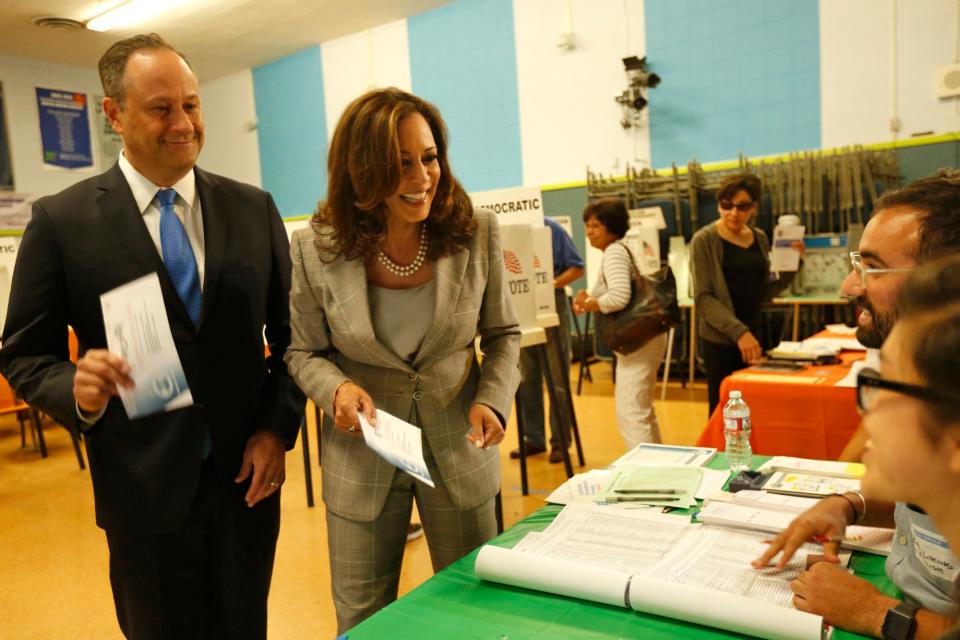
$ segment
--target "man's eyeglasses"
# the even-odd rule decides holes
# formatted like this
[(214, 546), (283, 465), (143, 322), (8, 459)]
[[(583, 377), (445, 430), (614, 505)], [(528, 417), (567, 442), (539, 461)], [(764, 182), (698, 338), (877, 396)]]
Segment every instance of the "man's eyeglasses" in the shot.
[(859, 251), (851, 251), (849, 254), (851, 265), (854, 271), (856, 271), (862, 282), (865, 281), (866, 275), (877, 275), (887, 273), (909, 272), (913, 270), (913, 267), (903, 268), (882, 268), (864, 267), (861, 255)]
[(745, 213), (749, 211), (754, 207), (755, 203), (751, 201), (747, 202), (734, 203), (729, 200), (720, 200), (719, 203), (720, 208), (724, 210), (730, 210), (735, 208), (738, 212)]
[(877, 391), (883, 389), (899, 393), (924, 400), (937, 402), (943, 400), (937, 393), (925, 387), (884, 379), (878, 371), (870, 368), (864, 368), (857, 375), (857, 407), (863, 413), (867, 411), (872, 403)]

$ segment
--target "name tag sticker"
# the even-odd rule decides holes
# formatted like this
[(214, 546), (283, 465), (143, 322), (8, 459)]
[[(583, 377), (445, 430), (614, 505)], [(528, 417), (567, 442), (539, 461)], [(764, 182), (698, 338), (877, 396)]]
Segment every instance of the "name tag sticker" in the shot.
[(911, 523), (915, 553), (928, 572), (935, 576), (953, 583), (960, 574), (960, 564), (951, 551), (945, 538), (929, 530), (920, 527), (915, 524)]

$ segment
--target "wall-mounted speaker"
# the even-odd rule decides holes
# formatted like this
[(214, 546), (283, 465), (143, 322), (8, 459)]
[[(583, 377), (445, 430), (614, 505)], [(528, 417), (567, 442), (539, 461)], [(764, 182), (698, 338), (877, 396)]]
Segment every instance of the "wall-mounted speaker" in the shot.
[(960, 96), (960, 64), (953, 64), (941, 67), (936, 72), (937, 92), (938, 98), (947, 98)]

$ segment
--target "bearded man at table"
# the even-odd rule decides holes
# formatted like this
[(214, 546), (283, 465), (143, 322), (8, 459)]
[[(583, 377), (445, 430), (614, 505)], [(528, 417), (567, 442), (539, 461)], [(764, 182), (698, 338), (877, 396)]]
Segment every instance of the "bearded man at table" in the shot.
[[(848, 573), (837, 565), (836, 542), (823, 545), (827, 562), (817, 563), (791, 584), (800, 609), (822, 616), (833, 626), (864, 634), (895, 640), (937, 638), (955, 624), (958, 613), (956, 584), (960, 562), (950, 551), (950, 547), (925, 513), (913, 505), (872, 500), (858, 491), (827, 497), (795, 519), (786, 531), (777, 536), (753, 566), (763, 569), (778, 553), (777, 566), (782, 568), (800, 545), (818, 535), (831, 536), (851, 524), (897, 528), (885, 569), (889, 578), (904, 593), (905, 600), (892, 602), (870, 583)], [(941, 170), (936, 174), (882, 195), (863, 233), (858, 252), (851, 253), (853, 269), (843, 283), (842, 292), (859, 306), (857, 337), (866, 347), (880, 348), (897, 319), (897, 297), (909, 272), (918, 265), (960, 250), (960, 172)], [(866, 437), (862, 436), (855, 459), (859, 460)]]
[[(100, 60), (105, 115), (124, 142), (122, 156), (110, 170), (36, 202), (19, 250), (0, 355), (1, 372), (27, 402), (84, 433), (93, 484), (97, 524), (105, 530), (110, 553), (110, 577), (119, 625), (127, 638), (266, 638), (267, 602), (278, 532), (285, 449), (294, 445), (305, 400), (289, 376), (282, 360), (290, 340), (288, 299), (291, 271), (288, 238), (271, 196), (262, 190), (202, 171), (195, 164), (204, 140), (198, 81), (186, 59), (155, 34), (130, 37), (111, 46)], [(132, 387), (130, 363), (108, 350), (100, 295), (151, 273), (158, 277), (166, 319), (194, 401), (192, 406), (131, 419), (118, 398), (118, 387)], [(75, 331), (81, 348), (76, 366), (68, 359), (68, 323)], [(265, 358), (264, 335), (271, 355)]]
[[(960, 251), (960, 172), (948, 169), (942, 169), (932, 176), (914, 181), (903, 187), (883, 194), (877, 201), (873, 212), (863, 232), (858, 252), (851, 252), (852, 269), (842, 284), (840, 292), (859, 308), (856, 337), (865, 347), (879, 350), (897, 319), (897, 296), (911, 270), (940, 256)], [(839, 460), (857, 462), (862, 457), (867, 436), (861, 425), (841, 453)]]

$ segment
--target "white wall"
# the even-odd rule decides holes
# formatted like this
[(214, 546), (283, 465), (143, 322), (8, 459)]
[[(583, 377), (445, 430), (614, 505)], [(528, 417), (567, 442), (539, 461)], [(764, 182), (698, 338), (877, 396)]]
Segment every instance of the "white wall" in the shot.
[[(821, 98), (822, 146), (826, 148), (861, 143), (870, 143), (909, 138), (911, 134), (931, 131), (939, 134), (960, 130), (960, 117), (955, 100), (938, 100), (935, 91), (935, 70), (954, 61), (956, 48), (958, 3), (954, 0), (820, 0)], [(896, 103), (901, 125), (899, 135), (890, 131), (890, 120), (894, 114), (894, 4), (896, 4)]]
[(412, 86), (409, 55), (407, 20), (400, 20), (323, 43), (321, 47), (324, 87), (325, 112), (328, 139), (332, 138), (337, 123), (343, 111), (350, 102), (374, 87), (396, 87), (410, 92)]
[(15, 189), (19, 192), (40, 195), (53, 194), (83, 179), (99, 173), (102, 169), (96, 135), (91, 123), (91, 141), (94, 153), (94, 167), (90, 169), (72, 170), (45, 168), (42, 161), (42, 148), (35, 88), (40, 87), (86, 93), (88, 97), (88, 115), (92, 115), (90, 102), (94, 95), (102, 92), (97, 71), (73, 66), (44, 63), (28, 59), (5, 56), (0, 56), (0, 81), (3, 85), (6, 119), (6, 129), (8, 133)]
[[(585, 180), (585, 168), (622, 175), (626, 163), (643, 166), (637, 159), (650, 162), (649, 132), (646, 128), (625, 130), (620, 126), (621, 108), (613, 99), (628, 85), (621, 60), (628, 55), (645, 56), (645, 30), (642, 0), (596, 2), (592, 0), (514, 0), (514, 10), (519, 104), (522, 140), (524, 185), (536, 185)], [(575, 49), (564, 50), (556, 46), (558, 39), (569, 27), (575, 35)], [(570, 11), (568, 27), (567, 5)]]
[(258, 137), (255, 129), (248, 129), (247, 125), (256, 121), (252, 73), (250, 69), (201, 84), (201, 96), (205, 127), (205, 145), (197, 164), (203, 169), (254, 185), (261, 186), (261, 176)]

